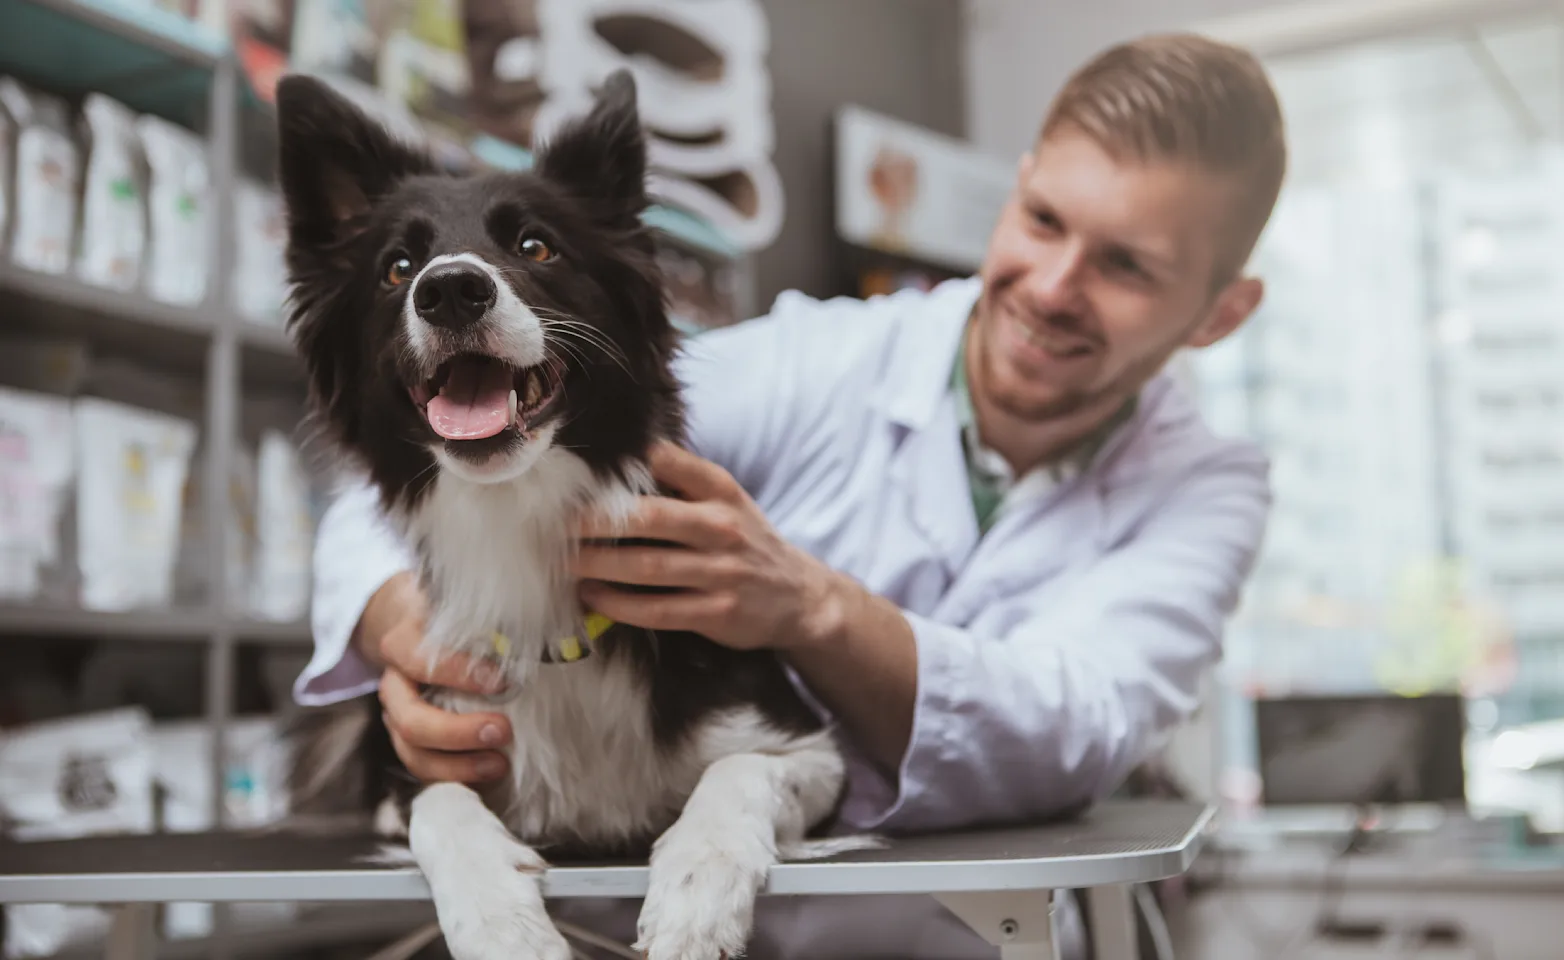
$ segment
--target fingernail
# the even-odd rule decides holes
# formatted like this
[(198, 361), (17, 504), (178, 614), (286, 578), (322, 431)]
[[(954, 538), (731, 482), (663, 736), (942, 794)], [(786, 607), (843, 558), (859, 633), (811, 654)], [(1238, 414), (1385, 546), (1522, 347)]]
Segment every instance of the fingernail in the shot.
[(487, 758), (479, 761), (477, 769), (479, 775), (485, 779), (491, 779), (496, 778), (501, 775), (504, 769), (503, 761), (493, 758)]
[(494, 747), (500, 745), (502, 741), (502, 733), (500, 729), (497, 725), (491, 723), (485, 725), (481, 728), (479, 736), (480, 742), (486, 746)]

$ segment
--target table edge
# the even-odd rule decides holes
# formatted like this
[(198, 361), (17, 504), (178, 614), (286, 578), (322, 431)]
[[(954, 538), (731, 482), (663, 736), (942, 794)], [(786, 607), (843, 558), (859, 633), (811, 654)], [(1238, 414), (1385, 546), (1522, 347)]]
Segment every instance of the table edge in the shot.
[[(1093, 854), (1069, 857), (1008, 860), (908, 861), (875, 862), (795, 861), (773, 865), (761, 893), (768, 896), (925, 894), (1030, 889), (1073, 889), (1159, 880), (1183, 874), (1192, 866), (1217, 808), (1208, 803), (1183, 836), (1168, 846), (1127, 854)], [(431, 891), (416, 867), (315, 871), (263, 871), (237, 878), (222, 872), (0, 875), (0, 903), (332, 902), (428, 901)], [(545, 898), (640, 898), (646, 894), (649, 867), (643, 865), (601, 867), (563, 867), (550, 869), (541, 880)]]

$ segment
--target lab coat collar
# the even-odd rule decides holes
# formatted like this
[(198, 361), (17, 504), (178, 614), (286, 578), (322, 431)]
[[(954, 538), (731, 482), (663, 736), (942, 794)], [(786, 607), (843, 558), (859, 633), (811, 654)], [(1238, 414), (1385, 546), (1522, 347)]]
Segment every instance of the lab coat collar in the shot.
[(979, 277), (953, 279), (940, 284), (922, 298), (908, 315), (893, 321), (917, 328), (917, 335), (897, 337), (874, 396), (874, 404), (888, 419), (909, 430), (919, 431), (930, 423), (949, 393), (950, 372), (967, 319), (981, 292), (982, 283)]

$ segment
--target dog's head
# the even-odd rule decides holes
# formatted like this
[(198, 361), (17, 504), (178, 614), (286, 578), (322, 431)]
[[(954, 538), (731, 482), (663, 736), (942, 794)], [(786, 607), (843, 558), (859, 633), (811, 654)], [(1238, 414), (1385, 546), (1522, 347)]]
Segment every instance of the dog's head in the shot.
[(288, 325), (308, 369), (313, 411), (341, 447), (362, 461), (390, 500), (415, 501), (439, 469), (476, 482), (501, 482), (522, 475), (551, 447), (568, 449), (601, 473), (621, 471), (660, 437), (678, 437), (681, 413), (670, 366), (676, 338), (666, 314), (651, 238), (643, 224), (646, 152), (632, 79), (623, 70), (606, 81), (591, 112), (557, 134), (529, 172), (456, 175), (439, 172), (427, 156), (394, 139), (352, 104), (315, 79), (290, 75), (277, 86), (281, 177), (289, 228), (287, 262), (293, 295)]

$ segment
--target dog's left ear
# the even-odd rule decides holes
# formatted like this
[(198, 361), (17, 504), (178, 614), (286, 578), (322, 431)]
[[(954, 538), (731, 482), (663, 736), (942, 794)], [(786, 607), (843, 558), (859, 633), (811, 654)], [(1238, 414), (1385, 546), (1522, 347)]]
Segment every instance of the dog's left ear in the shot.
[(289, 220), (290, 246), (299, 251), (317, 251), (354, 235), (375, 201), (389, 192), (403, 178), (433, 170), (429, 158), (410, 146), (396, 140), (378, 123), (322, 81), (303, 75), (289, 75), (278, 82), (276, 93), (279, 134), (279, 177)]
[(571, 190), (579, 198), (589, 201), (611, 219), (637, 217), (647, 204), (646, 185), (646, 142), (638, 114), (636, 85), (629, 71), (621, 68), (608, 76), (598, 92), (594, 107), (588, 114), (565, 125), (542, 149), (537, 168), (541, 175)]

